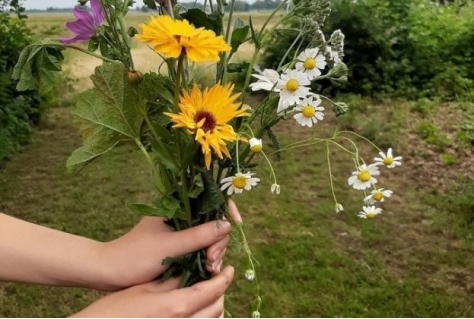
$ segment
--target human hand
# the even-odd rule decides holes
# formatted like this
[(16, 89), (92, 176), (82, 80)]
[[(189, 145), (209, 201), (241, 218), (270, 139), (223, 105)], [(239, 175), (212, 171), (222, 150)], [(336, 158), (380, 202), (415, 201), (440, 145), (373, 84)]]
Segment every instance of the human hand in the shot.
[[(164, 223), (164, 219), (156, 217), (144, 217), (131, 231), (119, 239), (103, 244), (100, 256), (107, 279), (104, 288), (104, 280), (97, 289), (108, 290), (117, 290), (148, 282), (156, 278), (166, 270), (167, 266), (161, 264), (166, 257), (174, 257), (187, 254), (198, 250), (207, 248), (206, 253), (208, 263), (206, 267), (208, 271), (218, 275), (220, 271), (221, 263), (226, 251), (231, 226), (228, 221), (214, 221), (188, 229), (180, 231), (174, 231)], [(229, 209), (234, 220), (240, 217), (234, 202), (229, 202)]]
[(234, 271), (233, 267), (226, 267), (220, 274), (209, 280), (201, 282), (191, 287), (179, 289), (180, 282), (179, 278), (171, 279), (163, 283), (151, 282), (126, 289), (119, 292), (113, 293), (97, 301), (88, 307), (72, 316), (73, 317), (92, 317), (96, 318), (103, 317), (116, 317), (141, 318), (152, 317), (209, 318), (213, 317), (216, 318), (222, 316), (224, 308), (224, 293), (233, 279)]

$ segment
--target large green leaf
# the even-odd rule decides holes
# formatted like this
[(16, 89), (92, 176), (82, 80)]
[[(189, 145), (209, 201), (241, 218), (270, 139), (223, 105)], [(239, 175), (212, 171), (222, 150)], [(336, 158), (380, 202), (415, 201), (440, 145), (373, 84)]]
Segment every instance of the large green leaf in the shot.
[(222, 20), (218, 14), (207, 14), (200, 9), (193, 8), (180, 15), (191, 23), (198, 28), (202, 27), (206, 29), (214, 31), (217, 35), (221, 35), (223, 28), (222, 24)]
[(97, 157), (107, 152), (121, 142), (139, 139), (140, 129), (143, 119), (143, 103), (138, 94), (128, 83), (125, 79), (125, 68), (121, 62), (115, 63), (106, 63), (96, 68), (95, 73), (91, 78), (94, 84), (94, 88), (84, 92), (79, 96), (79, 100), (73, 113), (83, 138), (83, 146), (73, 152), (67, 162), (68, 169), (72, 172), (77, 172)]
[(17, 90), (21, 91), (30, 90), (38, 90), (41, 82), (44, 88), (51, 88), (55, 83), (54, 78), (55, 72), (61, 71), (61, 62), (64, 58), (62, 51), (64, 47), (57, 43), (40, 42), (27, 46), (21, 53), (19, 59), (13, 71), (12, 77), (19, 81), (17, 85)]
[(234, 24), (234, 28), (231, 37), (231, 42), (232, 52), (236, 52), (240, 46), (245, 41), (250, 29), (250, 27), (249, 26), (245, 26), (242, 20), (238, 18), (237, 18)]

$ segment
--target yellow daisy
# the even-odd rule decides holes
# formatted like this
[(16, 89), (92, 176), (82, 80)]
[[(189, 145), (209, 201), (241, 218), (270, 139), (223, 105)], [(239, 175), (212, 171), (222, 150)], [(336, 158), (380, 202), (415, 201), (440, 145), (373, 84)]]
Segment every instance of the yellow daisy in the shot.
[(196, 62), (219, 61), (219, 53), (230, 51), (230, 47), (224, 40), (222, 36), (216, 36), (214, 32), (203, 28), (196, 28), (190, 24), (187, 20), (173, 20), (169, 15), (152, 17), (148, 23), (139, 25), (142, 30), (142, 34), (136, 36), (140, 41), (145, 42), (152, 46), (155, 52), (161, 54), (166, 58), (178, 58), (181, 54), (185, 54), (190, 60)]
[(203, 92), (194, 86), (190, 93), (184, 91), (180, 97), (179, 106), (180, 114), (164, 113), (175, 123), (174, 128), (186, 128), (190, 134), (194, 135), (197, 142), (201, 144), (202, 151), (204, 155), (206, 168), (209, 169), (211, 164), (211, 148), (220, 159), (225, 155), (230, 159), (230, 155), (226, 145), (228, 142), (232, 142), (236, 140), (237, 136), (232, 126), (227, 123), (236, 117), (247, 116), (248, 107), (245, 106), (241, 108), (239, 103), (235, 103), (240, 94), (232, 95), (233, 85), (228, 84), (224, 86), (217, 84), (210, 88), (206, 88)]

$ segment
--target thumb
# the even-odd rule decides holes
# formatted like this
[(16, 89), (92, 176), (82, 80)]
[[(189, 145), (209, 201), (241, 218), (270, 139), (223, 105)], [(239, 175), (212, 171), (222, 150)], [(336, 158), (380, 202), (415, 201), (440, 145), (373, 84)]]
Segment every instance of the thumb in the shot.
[(222, 239), (229, 234), (232, 225), (227, 221), (213, 221), (180, 231), (174, 232), (169, 234), (168, 247), (172, 247), (174, 254), (178, 256), (197, 251), (208, 247)]

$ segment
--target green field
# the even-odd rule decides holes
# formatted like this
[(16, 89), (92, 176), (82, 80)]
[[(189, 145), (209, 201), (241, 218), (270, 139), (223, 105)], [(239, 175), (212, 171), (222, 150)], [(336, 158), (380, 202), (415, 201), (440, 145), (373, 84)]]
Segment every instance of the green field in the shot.
[[(344, 127), (353, 129), (384, 147), (393, 146), (396, 152), (404, 157), (404, 165), (396, 171), (384, 172), (380, 182), (396, 194), (384, 204), (384, 214), (373, 220), (362, 220), (356, 216), (361, 207), (360, 193), (350, 189), (346, 181), (354, 167), (350, 158), (336, 149), (331, 149), (333, 172), (336, 179), (336, 194), (346, 210), (335, 214), (329, 183), (325, 146), (314, 146), (283, 154), (283, 160), (275, 166), (282, 189), (280, 196), (271, 195), (269, 183), (263, 183), (254, 191), (235, 197), (245, 221), (250, 244), (260, 264), (258, 268), (263, 301), (262, 316), (269, 317), (473, 317), (474, 270), (474, 246), (472, 224), (463, 211), (456, 210), (456, 199), (444, 196), (462, 176), (473, 176), (472, 158), (468, 147), (455, 141), (452, 128), (460, 122), (461, 107), (457, 103), (432, 105), (429, 112), (422, 117), (416, 110), (418, 104), (401, 101), (373, 101), (352, 97), (342, 97), (355, 111), (339, 121)], [(145, 165), (137, 151), (125, 147), (116, 150), (92, 164), (77, 176), (67, 175), (65, 167), (66, 159), (80, 143), (79, 135), (72, 123), (71, 106), (66, 101), (59, 107), (52, 109), (45, 122), (35, 131), (33, 143), (23, 148), (0, 171), (0, 211), (39, 224), (103, 241), (111, 240), (128, 231), (141, 218), (125, 207), (128, 202), (149, 202), (153, 197)], [(97, 292), (82, 289), (50, 288), (4, 283), (0, 288), (0, 317), (55, 317), (66, 316), (84, 307), (100, 296)], [(252, 312), (253, 286), (244, 279), (245, 257), (234, 248), (225, 262), (236, 266), (236, 277), (229, 294), (227, 309), (235, 317), (248, 317)], [(95, 64), (87, 65), (82, 58), (75, 54), (69, 57), (68, 68), (71, 76), (81, 78), (73, 87), (88, 85), (87, 73), (93, 70)], [(419, 131), (424, 122), (436, 125), (450, 142), (441, 153)], [(285, 144), (299, 140), (311, 133), (289, 122), (279, 126), (276, 132)], [(54, 25), (61, 26), (69, 17), (62, 15), (30, 15), (30, 23), (43, 31)], [(332, 116), (328, 116), (316, 130), (317, 136), (331, 136), (338, 121)], [(363, 157), (369, 162), (377, 153), (362, 146)], [(441, 154), (452, 154), (457, 159), (453, 164), (439, 159)], [(143, 15), (133, 16), (133, 25), (143, 19)], [(144, 61), (143, 68), (156, 62)], [(263, 167), (259, 172), (263, 177), (267, 172)], [(142, 48), (136, 47), (136, 54), (142, 54)], [(457, 197), (466, 195), (459, 191)]]

